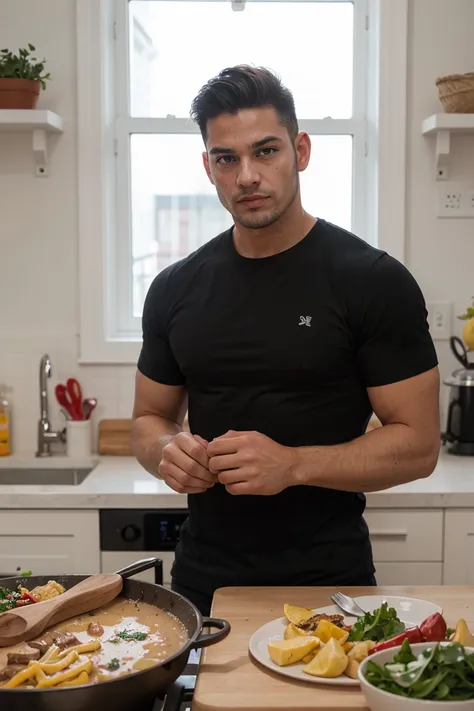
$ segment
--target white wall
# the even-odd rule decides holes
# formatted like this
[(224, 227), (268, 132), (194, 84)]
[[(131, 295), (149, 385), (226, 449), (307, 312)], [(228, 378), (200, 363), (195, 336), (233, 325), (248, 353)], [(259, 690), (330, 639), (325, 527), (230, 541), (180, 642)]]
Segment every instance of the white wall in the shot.
[[(71, 375), (79, 376), (87, 396), (96, 396), (100, 402), (96, 420), (105, 416), (129, 417), (132, 408), (134, 366), (78, 366), (77, 219), (76, 64), (75, 59), (75, 0), (1, 0), (0, 45), (15, 48), (30, 42), (36, 45), (39, 54), (46, 56), (53, 79), (40, 99), (39, 108), (51, 108), (65, 118), (65, 134), (54, 140), (49, 179), (35, 179), (29, 139), (0, 134), (0, 381), (12, 386), (11, 398), (14, 408), (14, 446), (21, 451), (34, 450), (38, 409), (38, 368), (41, 355), (47, 351), (52, 358), (53, 372), (50, 388), (54, 425), (60, 421), (53, 397), (53, 384)], [(474, 24), (474, 2), (470, 0), (410, 0), (409, 110), (408, 117), (409, 154), (408, 161), (407, 264), (421, 284), (427, 299), (453, 300), (457, 314), (464, 309), (474, 292), (471, 280), (474, 257), (474, 220), (440, 221), (435, 216), (435, 184), (433, 176), (433, 142), (420, 137), (420, 123), (423, 117), (439, 109), (434, 82), (436, 75), (474, 69), (472, 49), (472, 28)], [(451, 178), (474, 178), (474, 139), (464, 138), (455, 142)], [(444, 342), (438, 347), (444, 374), (455, 366)]]
[[(470, 0), (410, 0), (409, 73), (407, 189), (407, 222), (406, 263), (419, 282), (428, 301), (453, 301), (453, 332), (459, 335), (464, 324), (455, 317), (464, 311), (474, 295), (474, 219), (437, 219), (436, 214), (436, 202), (437, 186), (434, 175), (434, 139), (420, 137), (421, 120), (430, 114), (442, 110), (437, 98), (436, 77), (453, 73), (474, 71), (474, 55), (471, 30), (474, 26), (474, 2)], [(474, 136), (453, 138), (449, 175), (450, 180), (474, 180)], [(436, 342), (443, 378), (459, 366), (450, 353), (448, 341)], [(446, 409), (448, 389), (445, 385), (442, 389), (442, 409)]]

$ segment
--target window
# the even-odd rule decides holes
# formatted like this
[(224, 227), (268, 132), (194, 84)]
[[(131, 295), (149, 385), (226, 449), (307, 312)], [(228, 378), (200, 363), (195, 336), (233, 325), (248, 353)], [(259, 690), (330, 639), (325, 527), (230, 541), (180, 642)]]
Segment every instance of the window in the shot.
[[(202, 167), (202, 140), (198, 129), (189, 118), (190, 104), (202, 85), (224, 67), (242, 63), (267, 66), (277, 71), (294, 96), (300, 128), (311, 135), (312, 156), (309, 168), (300, 176), (303, 201), (308, 211), (354, 231), (375, 243), (375, 219), (368, 214), (369, 208), (377, 209), (368, 179), (376, 155), (368, 156), (370, 141), (370, 118), (368, 104), (376, 73), (369, 70), (369, 17), (373, 4), (406, 5), (388, 0), (246, 0), (242, 7), (240, 0), (213, 0), (78, 0), (81, 321), (81, 357), (82, 361), (135, 362), (141, 339), (141, 316), (145, 295), (156, 273), (194, 250), (232, 224), (231, 216), (223, 209)], [(98, 63), (100, 70), (97, 85), (93, 81)], [(101, 105), (94, 117), (94, 105)]]
[(277, 71), (294, 96), (301, 128), (312, 134), (313, 154), (309, 169), (300, 175), (305, 208), (349, 229), (356, 228), (353, 207), (354, 184), (363, 182), (365, 127), (365, 32), (366, 0), (277, 0), (249, 0), (242, 11), (234, 11), (229, 0), (124, 0), (117, 2), (116, 62), (122, 69), (117, 76), (117, 165), (122, 177), (118, 199), (122, 207), (118, 230), (118, 307), (115, 332), (131, 337), (140, 333), (144, 297), (155, 275), (164, 267), (189, 253), (231, 225), (231, 217), (221, 206), (201, 164), (202, 138), (189, 119), (190, 104), (202, 85), (226, 66), (243, 63), (267, 66)]

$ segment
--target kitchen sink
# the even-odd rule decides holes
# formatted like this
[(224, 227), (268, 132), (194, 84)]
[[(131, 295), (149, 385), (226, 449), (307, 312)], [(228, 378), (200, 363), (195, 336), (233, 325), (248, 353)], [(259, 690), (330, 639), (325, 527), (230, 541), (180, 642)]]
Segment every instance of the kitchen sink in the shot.
[(92, 470), (92, 468), (54, 468), (50, 469), (46, 468), (0, 468), (0, 485), (79, 485), (85, 480)]

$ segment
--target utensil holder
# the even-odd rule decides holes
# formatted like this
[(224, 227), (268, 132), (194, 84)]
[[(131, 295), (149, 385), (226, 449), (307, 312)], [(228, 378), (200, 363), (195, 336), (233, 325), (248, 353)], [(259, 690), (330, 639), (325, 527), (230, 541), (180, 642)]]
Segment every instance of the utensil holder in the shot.
[(66, 423), (66, 450), (67, 456), (79, 458), (92, 456), (92, 437), (91, 420), (68, 420)]

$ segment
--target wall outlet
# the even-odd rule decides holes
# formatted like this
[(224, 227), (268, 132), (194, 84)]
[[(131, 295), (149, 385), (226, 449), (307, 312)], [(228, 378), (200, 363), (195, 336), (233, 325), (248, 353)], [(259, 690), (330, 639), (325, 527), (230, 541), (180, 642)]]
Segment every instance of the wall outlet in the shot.
[(431, 335), (434, 340), (447, 340), (451, 337), (452, 317), (452, 302), (445, 302), (439, 301), (427, 303), (428, 317), (428, 321)]
[(437, 216), (441, 218), (474, 218), (474, 184), (462, 182), (444, 182), (438, 185), (437, 206)]

